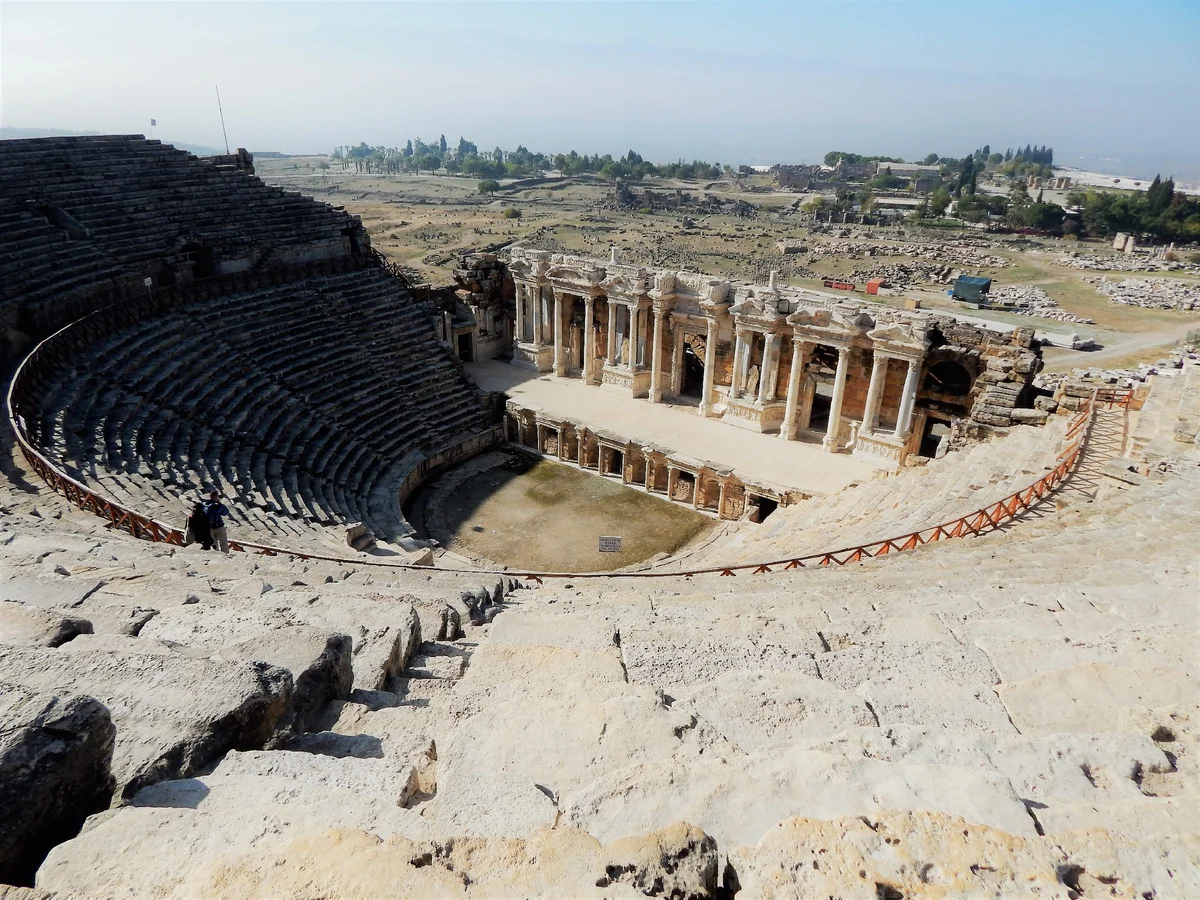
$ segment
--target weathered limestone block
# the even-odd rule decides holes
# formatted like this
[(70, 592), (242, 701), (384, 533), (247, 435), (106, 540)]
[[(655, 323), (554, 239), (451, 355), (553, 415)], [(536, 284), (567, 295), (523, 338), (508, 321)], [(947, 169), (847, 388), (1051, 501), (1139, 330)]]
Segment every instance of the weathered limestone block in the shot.
[(171, 654), (157, 655), (83, 651), (69, 652), (64, 649), (0, 649), (0, 681), (22, 685), (32, 690), (54, 693), (69, 691), (93, 696), (108, 707), (117, 730), (112, 766), (116, 800), (127, 799), (142, 787), (169, 778), (186, 777), (230, 750), (261, 747), (271, 738), (278, 720), (286, 709), (291, 693), (291, 677), (286, 670), (261, 663), (242, 663), (190, 658)]
[(1108, 803), (1144, 799), (1139, 779), (1146, 779), (1149, 773), (1170, 769), (1171, 764), (1164, 752), (1147, 737), (1136, 733), (1018, 735), (1011, 731), (1006, 735), (972, 735), (946, 729), (930, 729), (895, 725), (884, 728), (847, 731), (811, 745), (811, 749), (894, 763), (969, 767), (973, 765), (1003, 777), (1023, 800), (1037, 803), (1038, 814), (1059, 804)]
[(31, 885), (34, 872), (51, 847), (75, 835), (87, 817), (107, 807), (112, 791), (111, 765), (115, 732), (108, 710), (97, 700), (86, 697), (58, 696), (31, 690), (18, 684), (0, 683), (0, 882)]
[(16, 601), (26, 606), (44, 609), (77, 607), (90, 595), (100, 589), (104, 582), (97, 579), (56, 575), (36, 576), (18, 575), (0, 583), (0, 600)]
[[(683, 900), (711, 900), (717, 896), (717, 854), (712, 839), (683, 822), (644, 837), (627, 838), (605, 846), (588, 834), (569, 828), (545, 829), (527, 839), (483, 838), (418, 838), (346, 828), (317, 833), (289, 828), (281, 835), (266, 833), (248, 850), (249, 841), (213, 841), (186, 823), (199, 815), (188, 809), (123, 809), (127, 829), (93, 837), (97, 827), (54, 854), (39, 874), (39, 887), (97, 897), (171, 897), (237, 900), (247, 897), (356, 897), (439, 898), (443, 897), (608, 898), (662, 897)], [(159, 838), (171, 836), (169, 859), (155, 857), (154, 825)], [(102, 838), (112, 842), (106, 854)]]
[(1017, 682), (1000, 684), (997, 691), (1014, 724), (1024, 734), (1043, 734), (1055, 732), (1087, 733), (1113, 730), (1118, 727), (1118, 712), (1124, 707), (1159, 707), (1194, 704), (1200, 693), (1200, 682), (1177, 669), (1117, 667), (1095, 663), (1086, 663), (1066, 669), (1058, 669)]
[(918, 685), (933, 682), (939, 685), (957, 685), (973, 687), (977, 685), (994, 685), (999, 679), (987, 657), (976, 648), (959, 646), (945, 641), (905, 642), (881, 640), (865, 642), (847, 649), (817, 656), (821, 677), (842, 688), (853, 689), (869, 680), (876, 683), (895, 682)]
[(914, 809), (941, 812), (1015, 834), (1034, 836), (1033, 822), (1006, 779), (994, 771), (980, 771), (977, 765), (967, 767), (887, 762), (804, 749), (791, 749), (781, 752), (726, 756), (713, 749), (693, 761), (678, 756), (667, 761), (629, 765), (574, 792), (562, 793), (562, 821), (605, 839), (623, 834), (643, 832), (680, 819), (695, 822), (721, 844), (754, 842), (781, 820), (794, 815), (822, 818), (855, 815), (875, 816), (888, 809)]
[(463, 636), (460, 613), (453, 607), (448, 605), (443, 607), (440, 613), (439, 627), (434, 640), (443, 641), (455, 641)]
[(420, 619), (410, 603), (375, 602), (355, 597), (327, 597), (319, 599), (309, 592), (271, 591), (257, 600), (237, 603), (203, 602), (166, 609), (144, 626), (140, 636), (217, 650), (239, 640), (251, 642), (258, 637), (289, 626), (300, 625), (349, 635), (353, 643), (354, 688), (364, 690), (386, 689), (392, 679), (400, 675), (420, 644)]
[(980, 897), (1014, 900), (1034, 896), (1051, 898), (1189, 896), (1200, 890), (1199, 841), (1194, 839), (1154, 841), (1144, 848), (1094, 829), (1049, 837), (1017, 836), (930, 812), (888, 812), (876, 816), (827, 820), (793, 818), (768, 831), (757, 846), (730, 848), (729, 865), (735, 872), (743, 895), (770, 900), (796, 900), (813, 897), (930, 898), (967, 900)]
[[(77, 896), (100, 897), (157, 896), (220, 897), (220, 890), (191, 883), (208, 869), (245, 853), (269, 853), (286, 844), (309, 838), (322, 839), (332, 829), (359, 829), (384, 838), (399, 836), (415, 840), (431, 837), (429, 826), (418, 810), (403, 808), (411, 792), (411, 767), (396, 765), (392, 760), (339, 758), (282, 751), (229, 753), (211, 774), (157, 784), (139, 792), (128, 806), (97, 817), (79, 837), (55, 849), (38, 872), (38, 886)], [(262, 889), (260, 896), (278, 896), (276, 888)]]
[(290, 626), (273, 631), (221, 650), (216, 657), (222, 659), (251, 661), (258, 660), (287, 669), (292, 675), (293, 685), (289, 707), (277, 724), (277, 736), (274, 742), (281, 742), (292, 736), (313, 730), (327, 703), (333, 700), (346, 700), (350, 696), (353, 680), (351, 639), (347, 635), (327, 633), (307, 626)]
[(0, 602), (0, 644), (22, 647), (56, 647), (81, 634), (90, 634), (93, 630), (92, 623), (88, 620), (51, 611), (27, 607), (18, 602)]
[(716, 842), (702, 831), (685, 823), (677, 823), (649, 835), (619, 840), (608, 847), (606, 854), (610, 861), (605, 865), (604, 876), (596, 881), (596, 886), (628, 885), (647, 896), (662, 895), (680, 900), (702, 900), (716, 896), (718, 885), (718, 859)]
[(694, 687), (675, 696), (675, 708), (692, 710), (738, 748), (750, 753), (786, 747), (805, 739), (812, 739), (847, 729), (876, 725), (876, 719), (867, 703), (856, 695), (812, 676), (799, 673), (731, 671), (709, 682)]

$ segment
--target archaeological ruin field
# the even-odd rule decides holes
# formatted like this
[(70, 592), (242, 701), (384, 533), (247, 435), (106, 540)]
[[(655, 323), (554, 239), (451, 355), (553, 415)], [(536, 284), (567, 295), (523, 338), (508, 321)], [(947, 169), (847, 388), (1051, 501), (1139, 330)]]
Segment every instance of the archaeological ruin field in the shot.
[[(0, 351), (7, 393), (0, 470), (0, 899), (109, 898), (888, 898), (1192, 898), (1200, 895), (1200, 253), (997, 229), (823, 221), (770, 172), (619, 184), (595, 175), (503, 179), (491, 189), (450, 174), (359, 174), (322, 157), (196, 156), (137, 134), (0, 140)], [(992, 279), (986, 303), (947, 295)]]

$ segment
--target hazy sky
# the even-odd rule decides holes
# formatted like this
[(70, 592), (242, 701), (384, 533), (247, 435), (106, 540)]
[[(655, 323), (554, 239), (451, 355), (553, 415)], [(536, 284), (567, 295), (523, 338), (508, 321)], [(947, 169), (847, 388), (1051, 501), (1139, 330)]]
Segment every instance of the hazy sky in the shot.
[(1200, 169), (1200, 0), (1007, 0), (940, 2), (932, 0), (799, 0), (771, 3), (613, 2), (494, 2), (56, 3), (0, 2), (0, 125), (144, 134), (157, 117), (156, 138), (223, 147), (213, 85), (219, 83), (231, 146), (290, 152), (325, 151), (344, 142), (401, 145), (409, 137), (466, 136), (481, 146), (622, 153), (631, 147), (658, 161), (686, 156), (739, 164), (813, 160), (832, 148), (905, 156), (960, 155), (982, 145), (1051, 144), (1063, 163), (1108, 159), (1136, 176), (1161, 169), (1194, 178)]

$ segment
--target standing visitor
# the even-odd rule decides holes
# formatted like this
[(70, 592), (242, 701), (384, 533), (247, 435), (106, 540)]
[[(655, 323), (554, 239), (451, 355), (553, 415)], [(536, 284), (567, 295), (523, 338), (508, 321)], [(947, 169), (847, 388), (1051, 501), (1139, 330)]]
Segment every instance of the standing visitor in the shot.
[(229, 515), (229, 510), (221, 501), (218, 491), (213, 490), (210, 495), (209, 501), (205, 504), (204, 508), (210, 528), (212, 542), (218, 551), (225, 553), (229, 553), (229, 543), (224, 518)]
[(185, 537), (185, 546), (192, 543), (199, 543), (205, 551), (211, 550), (213, 545), (211, 529), (204, 500), (201, 498), (196, 500), (188, 519)]

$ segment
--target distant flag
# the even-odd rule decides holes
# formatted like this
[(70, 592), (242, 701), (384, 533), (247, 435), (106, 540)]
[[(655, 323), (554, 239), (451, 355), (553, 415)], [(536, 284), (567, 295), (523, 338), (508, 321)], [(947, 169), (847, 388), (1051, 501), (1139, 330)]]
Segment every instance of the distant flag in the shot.
[(152, 117), (150, 121), (151, 127), (155, 127), (157, 124), (156, 119), (153, 118)]

